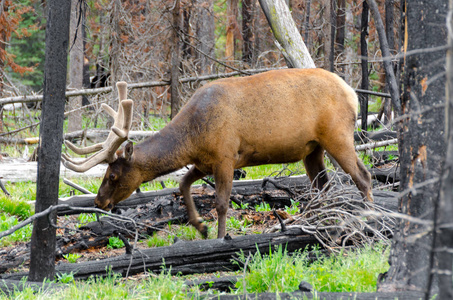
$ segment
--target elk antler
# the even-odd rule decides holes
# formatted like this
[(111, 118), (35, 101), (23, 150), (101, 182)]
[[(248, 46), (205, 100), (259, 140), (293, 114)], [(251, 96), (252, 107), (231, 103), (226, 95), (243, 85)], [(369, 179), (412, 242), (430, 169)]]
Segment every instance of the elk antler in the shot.
[(127, 82), (117, 82), (117, 86), (119, 97), (119, 101), (118, 112), (116, 112), (109, 106), (105, 104), (102, 104), (102, 108), (112, 117), (114, 118), (114, 123), (106, 140), (102, 143), (96, 144), (88, 147), (80, 148), (68, 141), (65, 141), (65, 145), (74, 152), (79, 155), (89, 154), (97, 151), (98, 152), (82, 161), (75, 161), (65, 154), (62, 154), (62, 160), (65, 167), (77, 172), (84, 172), (98, 164), (104, 162), (110, 163), (116, 160), (116, 152), (123, 142), (127, 140), (132, 122), (133, 108), (133, 101), (129, 99), (126, 100), (127, 94)]

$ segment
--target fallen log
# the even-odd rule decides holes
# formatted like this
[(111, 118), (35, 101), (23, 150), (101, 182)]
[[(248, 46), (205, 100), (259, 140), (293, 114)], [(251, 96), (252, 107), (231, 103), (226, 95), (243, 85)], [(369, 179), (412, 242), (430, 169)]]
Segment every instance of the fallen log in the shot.
[[(246, 256), (257, 252), (264, 253), (269, 253), (273, 251), (279, 246), (283, 246), (290, 253), (308, 246), (317, 245), (321, 247), (315, 237), (305, 234), (301, 229), (292, 229), (282, 233), (263, 234), (242, 236), (236, 237), (232, 239), (227, 237), (223, 239), (190, 241), (179, 241), (171, 246), (160, 247), (136, 251), (131, 255), (121, 255), (116, 257), (100, 260), (83, 262), (75, 264), (67, 263), (59, 263), (56, 267), (56, 274), (67, 274), (72, 273), (76, 279), (85, 279), (91, 276), (105, 276), (110, 272), (119, 273), (126, 276), (144, 272), (161, 273), (163, 265), (173, 274), (181, 273), (182, 274), (205, 273), (220, 271), (238, 270), (240, 266), (236, 259), (239, 252), (243, 252)], [(23, 277), (24, 273), (2, 275), (2, 279), (19, 279)]]

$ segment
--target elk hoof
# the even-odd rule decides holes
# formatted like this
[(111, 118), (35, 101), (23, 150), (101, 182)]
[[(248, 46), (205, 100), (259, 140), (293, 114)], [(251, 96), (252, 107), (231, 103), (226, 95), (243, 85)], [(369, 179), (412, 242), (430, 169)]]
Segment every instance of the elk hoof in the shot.
[(203, 239), (207, 239), (208, 237), (208, 226), (205, 224), (201, 224), (200, 228), (201, 226), (200, 232), (203, 238)]

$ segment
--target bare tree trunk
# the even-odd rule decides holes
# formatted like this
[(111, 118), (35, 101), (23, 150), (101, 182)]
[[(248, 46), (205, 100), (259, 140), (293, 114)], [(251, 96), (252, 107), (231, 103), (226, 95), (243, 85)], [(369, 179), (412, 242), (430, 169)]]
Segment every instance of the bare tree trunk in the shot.
[[(84, 17), (83, 9), (83, 2), (76, 0), (71, 0), (70, 38), (70, 52), (69, 77), (69, 89), (83, 89), (83, 73), (84, 53), (82, 21)], [(68, 116), (68, 132), (78, 131), (82, 129), (82, 110), (78, 109), (82, 106), (82, 96), (78, 96), (69, 98), (69, 110), (76, 110)]]
[[(449, 49), (447, 52), (447, 62), (446, 66), (447, 70), (446, 101), (446, 132), (447, 150), (442, 179), (439, 203), (435, 213), (435, 226), (436, 230), (433, 231), (435, 240), (435, 247), (431, 254), (431, 269), (434, 265), (433, 258), (437, 256), (438, 265), (439, 291), (439, 299), (453, 299), (452, 269), (453, 261), (453, 254), (451, 250), (453, 249), (453, 227), (450, 225), (453, 214), (453, 183), (453, 52), (453, 41), (451, 29), (453, 25), (452, 13), (453, 9), (453, 0), (449, 0), (449, 18), (447, 18), (450, 28), (448, 36), (448, 41)], [(433, 278), (431, 271), (429, 285), (431, 285)]]
[[(185, 3), (182, 7), (182, 22), (181, 31), (183, 34), (181, 37), (181, 43), (182, 41), (181, 50), (182, 51), (181, 55), (183, 59), (189, 59), (192, 57), (193, 53), (191, 45), (190, 36), (191, 32), (190, 31), (190, 26), (191, 17), (195, 10), (191, 3)], [(203, 30), (205, 27), (199, 28), (199, 21), (203, 22), (203, 7), (198, 9), (199, 11), (197, 22), (198, 20), (197, 27), (197, 31), (200, 29)], [(200, 36), (197, 32), (197, 37), (201, 39), (205, 36)], [(197, 9), (199, 6), (194, 7)]]
[[(338, 0), (337, 3), (336, 26), (335, 47), (335, 56), (337, 59), (341, 56), (343, 59), (338, 61), (340, 62), (344, 60), (345, 40), (345, 29), (346, 15), (345, 10), (346, 0)], [(345, 68), (345, 65), (341, 65), (337, 68), (341, 78), (345, 78), (344, 72)]]
[(389, 91), (391, 95), (394, 109), (398, 116), (401, 112), (401, 104), (397, 82), (395, 76), (391, 59), (391, 54), (389, 50), (388, 42), (386, 36), (384, 27), (379, 11), (379, 9), (375, 1), (376, 0), (367, 0), (372, 14), (375, 22), (376, 29), (378, 33), (381, 51), (384, 59), (384, 66), (386, 74), (387, 80), (389, 83)]
[(242, 58), (243, 62), (248, 63), (251, 67), (253, 60), (253, 27), (254, 17), (253, 13), (255, 4), (255, 1), (251, 0), (242, 0), (242, 29), (243, 45)]
[(337, 0), (330, 0), (330, 33), (329, 44), (330, 50), (329, 48), (328, 66), (328, 70), (332, 72), (334, 72), (335, 54), (335, 44), (336, 22), (336, 14)]
[(276, 39), (276, 43), (286, 60), (289, 67), (302, 68), (315, 68), (315, 65), (292, 18), (288, 7), (283, 0), (259, 0), (260, 4)]
[(238, 5), (238, 0), (227, 0), (227, 31), (226, 36), (225, 59), (228, 61), (234, 61), (235, 49), (235, 33), (238, 29), (237, 27)]
[(173, 42), (171, 53), (171, 113), (170, 118), (173, 119), (179, 111), (180, 101), (179, 87), (180, 63), (180, 42), (178, 33), (180, 30), (181, 24), (180, 5), (180, 1), (176, 0), (173, 10), (173, 31), (174, 31), (172, 36)]
[[(393, 27), (394, 19), (394, 0), (385, 0), (385, 25), (387, 40), (388, 40), (389, 50), (393, 52), (396, 48), (395, 47), (395, 42), (394, 25)], [(391, 116), (392, 112), (391, 99), (385, 97), (383, 113), (384, 117), (384, 124), (390, 124), (392, 118)], [(388, 92), (390, 84), (386, 75), (386, 89)], [(394, 64), (392, 61), (392, 65)]]
[[(361, 89), (365, 90), (369, 90), (369, 83), (368, 60), (368, 47), (367, 43), (368, 29), (369, 9), (368, 5), (367, 0), (362, 3), (361, 25), (360, 38), (361, 60), (362, 79), (361, 80)], [(367, 125), (368, 103), (368, 94), (361, 93), (359, 97), (360, 101), (360, 109), (362, 125), (361, 129), (365, 132), (367, 131)]]
[[(207, 1), (201, 0), (197, 0), (198, 15), (197, 26), (197, 36), (201, 42), (198, 45), (198, 49), (210, 56), (213, 58), (214, 54), (215, 34), (214, 33), (215, 27), (214, 20), (213, 1), (211, 0)], [(196, 54), (199, 55), (200, 65), (200, 73), (210, 73), (210, 69), (211, 63), (210, 59), (201, 54)]]
[(307, 46), (308, 50), (310, 47), (310, 41), (309, 37), (310, 23), (311, 3), (311, 0), (307, 0), (306, 10), (306, 14), (304, 26), (305, 34), (304, 33), (305, 42)]
[[(421, 0), (412, 0), (406, 3), (405, 51), (417, 51), (413, 54), (405, 56), (404, 73), (404, 88), (402, 100), (402, 120), (400, 125), (399, 144), (401, 171), (400, 202), (401, 212), (429, 223), (429, 226), (400, 220), (392, 242), (392, 248), (389, 260), (390, 268), (377, 288), (381, 291), (414, 290), (429, 293), (428, 286), (428, 280), (432, 271), (429, 267), (429, 261), (432, 243), (431, 224), (439, 192), (446, 147), (444, 134), (445, 122), (445, 113), (444, 109), (445, 99), (445, 76), (438, 76), (445, 72), (445, 51), (426, 52), (420, 50), (444, 46), (446, 39), (445, 16), (437, 12), (447, 10), (446, 1), (434, 0), (428, 2)], [(452, 267), (451, 262), (447, 268), (451, 273)]]
[[(44, 86), (44, 96), (42, 106), (42, 120), (40, 128), (40, 145), (38, 149), (39, 160), (38, 165), (37, 188), (35, 211), (40, 212), (58, 203), (58, 195), (61, 149), (63, 138), (63, 128), (67, 64), (67, 58), (71, 4), (71, 0), (47, 0), (48, 9), (46, 35)], [(53, 280), (55, 272), (56, 229), (49, 224), (49, 219), (56, 223), (56, 213), (48, 218), (41, 218), (34, 221), (31, 243), (31, 255), (29, 281), (38, 281), (42, 282), (45, 278)]]
[[(5, 68), (4, 60), (0, 60), (0, 97), (3, 97), (4, 81), (4, 66)], [(4, 29), (0, 29), (0, 48), (4, 53), (6, 46), (7, 39), (6, 36), (6, 28), (2, 28)], [(0, 5), (0, 21), (4, 21), (4, 18), (5, 20), (8, 9), (9, 2), (0, 2), (3, 5)], [(3, 131), (3, 105), (0, 104), (0, 133), (4, 132)]]
[(331, 54), (332, 46), (331, 48), (332, 43), (331, 38), (332, 38), (331, 34), (332, 28), (331, 18), (332, 0), (322, 0), (321, 2), (324, 8), (322, 16), (322, 18), (325, 22), (323, 26), (322, 32), (322, 36), (324, 39), (323, 47), (322, 48), (324, 53), (323, 62), (323, 68), (327, 70), (330, 70), (331, 60)]

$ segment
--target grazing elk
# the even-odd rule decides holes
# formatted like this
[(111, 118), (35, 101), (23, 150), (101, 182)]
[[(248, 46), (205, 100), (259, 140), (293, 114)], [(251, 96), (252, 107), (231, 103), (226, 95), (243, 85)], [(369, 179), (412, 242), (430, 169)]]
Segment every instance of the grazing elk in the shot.
[(119, 202), (125, 199), (143, 183), (191, 164), (193, 165), (181, 181), (180, 186), (187, 208), (190, 223), (206, 237), (208, 229), (199, 216), (190, 193), (190, 185), (207, 174), (214, 174), (216, 194), (216, 208), (218, 215), (218, 238), (226, 234), (226, 213), (228, 208), (234, 169), (255, 165), (304, 161), (307, 173), (314, 186), (321, 188), (327, 181), (323, 159), (325, 150), (333, 156), (345, 172), (349, 173), (360, 191), (369, 201), (373, 201), (370, 175), (355, 153), (353, 142), (353, 134), (357, 113), (357, 97), (353, 89), (335, 74), (319, 69), (286, 69), (272, 71), (248, 77), (223, 79), (208, 83), (199, 89), (171, 122), (159, 132), (134, 146), (130, 141), (121, 149), (115, 152), (122, 142), (126, 140), (132, 114), (132, 100), (126, 100), (126, 83), (119, 84), (120, 102), (118, 114), (105, 105), (107, 111), (116, 119), (112, 131), (104, 144), (81, 149), (67, 142), (67, 146), (79, 154), (100, 151), (77, 165), (66, 155), (63, 159), (66, 167), (76, 171), (84, 171), (104, 160), (110, 164), (94, 201), (97, 207), (110, 210)]

